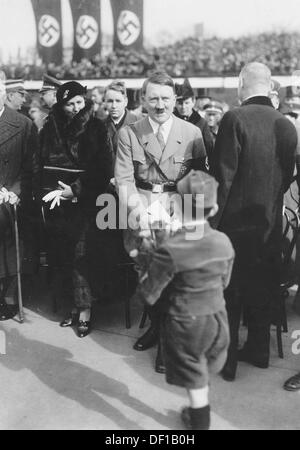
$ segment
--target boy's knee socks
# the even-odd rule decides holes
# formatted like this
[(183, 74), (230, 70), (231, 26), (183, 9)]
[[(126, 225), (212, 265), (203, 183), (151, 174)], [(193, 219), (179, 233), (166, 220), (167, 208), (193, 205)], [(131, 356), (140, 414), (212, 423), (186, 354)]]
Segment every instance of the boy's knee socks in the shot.
[(191, 422), (191, 426), (193, 430), (209, 430), (210, 426), (210, 407), (208, 404), (207, 406), (200, 408), (195, 409), (193, 408), (189, 408)]

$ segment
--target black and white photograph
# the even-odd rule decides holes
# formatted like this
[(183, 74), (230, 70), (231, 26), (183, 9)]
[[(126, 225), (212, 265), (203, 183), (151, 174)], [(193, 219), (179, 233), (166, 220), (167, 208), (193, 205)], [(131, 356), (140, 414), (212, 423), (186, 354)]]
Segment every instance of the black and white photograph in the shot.
[(202, 442), (198, 431), (257, 430), (299, 430), (300, 373), (300, 0), (135, 0), (0, 0), (0, 376), (1, 382), (0, 431), (100, 430), (104, 447), (197, 446)]

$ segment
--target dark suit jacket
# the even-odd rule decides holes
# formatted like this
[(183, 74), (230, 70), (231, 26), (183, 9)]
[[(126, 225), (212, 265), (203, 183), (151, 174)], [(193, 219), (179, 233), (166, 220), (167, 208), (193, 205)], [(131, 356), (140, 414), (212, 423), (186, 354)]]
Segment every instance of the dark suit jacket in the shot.
[(283, 195), (288, 188), (293, 176), (297, 138), (295, 128), (292, 123), (272, 107), (271, 101), (266, 97), (257, 96), (249, 99), (240, 107), (226, 113), (221, 122), (214, 152), (213, 171), (220, 185), (218, 193), (219, 212), (214, 221), (214, 225), (227, 234), (232, 239), (237, 255), (237, 262), (255, 265), (262, 261), (270, 260), (271, 255), (280, 254), (280, 249), (282, 230), (282, 217)]
[[(27, 244), (29, 244), (28, 233), (24, 237), (24, 222), (30, 215), (30, 211), (32, 196), (33, 158), (37, 148), (37, 139), (36, 130), (31, 120), (7, 107), (6, 106), (0, 120), (0, 188), (4, 187), (8, 190), (14, 192), (21, 200), (21, 204), (19, 210), (21, 237), (21, 250), (25, 249), (25, 253), (22, 251), (23, 258), (26, 258), (26, 263), (30, 262), (30, 250)], [(12, 275), (16, 273), (16, 254), (13, 231), (13, 226), (12, 207), (6, 204), (0, 205), (0, 278), (8, 275)]]
[(121, 122), (116, 125), (110, 117), (110, 116), (105, 120), (105, 124), (107, 128), (109, 144), (111, 154), (112, 164), (112, 178), (113, 176), (116, 153), (117, 153), (118, 141), (119, 130), (123, 127), (130, 124), (134, 123), (138, 120), (137, 116), (130, 111), (126, 109), (125, 114), (126, 115), (122, 118)]

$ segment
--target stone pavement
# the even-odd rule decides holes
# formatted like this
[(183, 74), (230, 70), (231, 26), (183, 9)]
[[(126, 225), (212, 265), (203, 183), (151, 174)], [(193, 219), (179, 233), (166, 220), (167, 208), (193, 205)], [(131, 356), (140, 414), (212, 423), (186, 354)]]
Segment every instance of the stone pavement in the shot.
[[(26, 304), (26, 321), (20, 325), (16, 319), (0, 323), (0, 330), (6, 333), (6, 355), (0, 355), (1, 396), (0, 409), (0, 429), (17, 430), (91, 430), (183, 430), (178, 412), (185, 403), (185, 393), (180, 389), (167, 385), (163, 375), (156, 374), (153, 369), (155, 349), (144, 352), (137, 352), (132, 349), (133, 343), (143, 331), (138, 327), (141, 316), (141, 306), (131, 305), (132, 329), (125, 329), (124, 305), (118, 301), (97, 305), (94, 311), (94, 322), (92, 334), (83, 339), (79, 339), (72, 328), (63, 329), (57, 325), (63, 314), (53, 314), (50, 297), (38, 289)], [(280, 360), (277, 355), (276, 336), (272, 331), (272, 352), (271, 367), (266, 370), (255, 368), (245, 363), (240, 363), (236, 381), (232, 383), (224, 382), (220, 376), (213, 377), (211, 394), (212, 416), (212, 429), (217, 430), (237, 429), (300, 430), (299, 414), (300, 393), (290, 393), (283, 390), (282, 385), (286, 379), (300, 370), (300, 355), (293, 355), (291, 349), (293, 341), (291, 337), (293, 330), (300, 329), (300, 319), (291, 309), (292, 297), (287, 302), (289, 321), (289, 331), (284, 337), (285, 360)]]

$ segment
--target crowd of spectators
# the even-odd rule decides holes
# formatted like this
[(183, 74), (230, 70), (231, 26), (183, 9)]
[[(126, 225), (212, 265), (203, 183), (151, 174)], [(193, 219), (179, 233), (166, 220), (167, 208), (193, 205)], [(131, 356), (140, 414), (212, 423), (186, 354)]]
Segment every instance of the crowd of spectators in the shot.
[(119, 50), (106, 56), (98, 55), (91, 60), (84, 59), (80, 62), (73, 62), (57, 66), (52, 63), (47, 66), (40, 64), (22, 66), (14, 64), (2, 68), (9, 78), (22, 78), (26, 80), (41, 79), (43, 73), (47, 72), (59, 79), (89, 79), (131, 77), (146, 77), (154, 70), (166, 70), (172, 77), (211, 76), (224, 76), (237, 75), (244, 64), (255, 60), (267, 64), (274, 75), (289, 75), (300, 66), (300, 33), (273, 32), (237, 38), (228, 38), (224, 39), (216, 37), (208, 38), (198, 38), (192, 37), (180, 40), (174, 44), (140, 51), (132, 50)]

